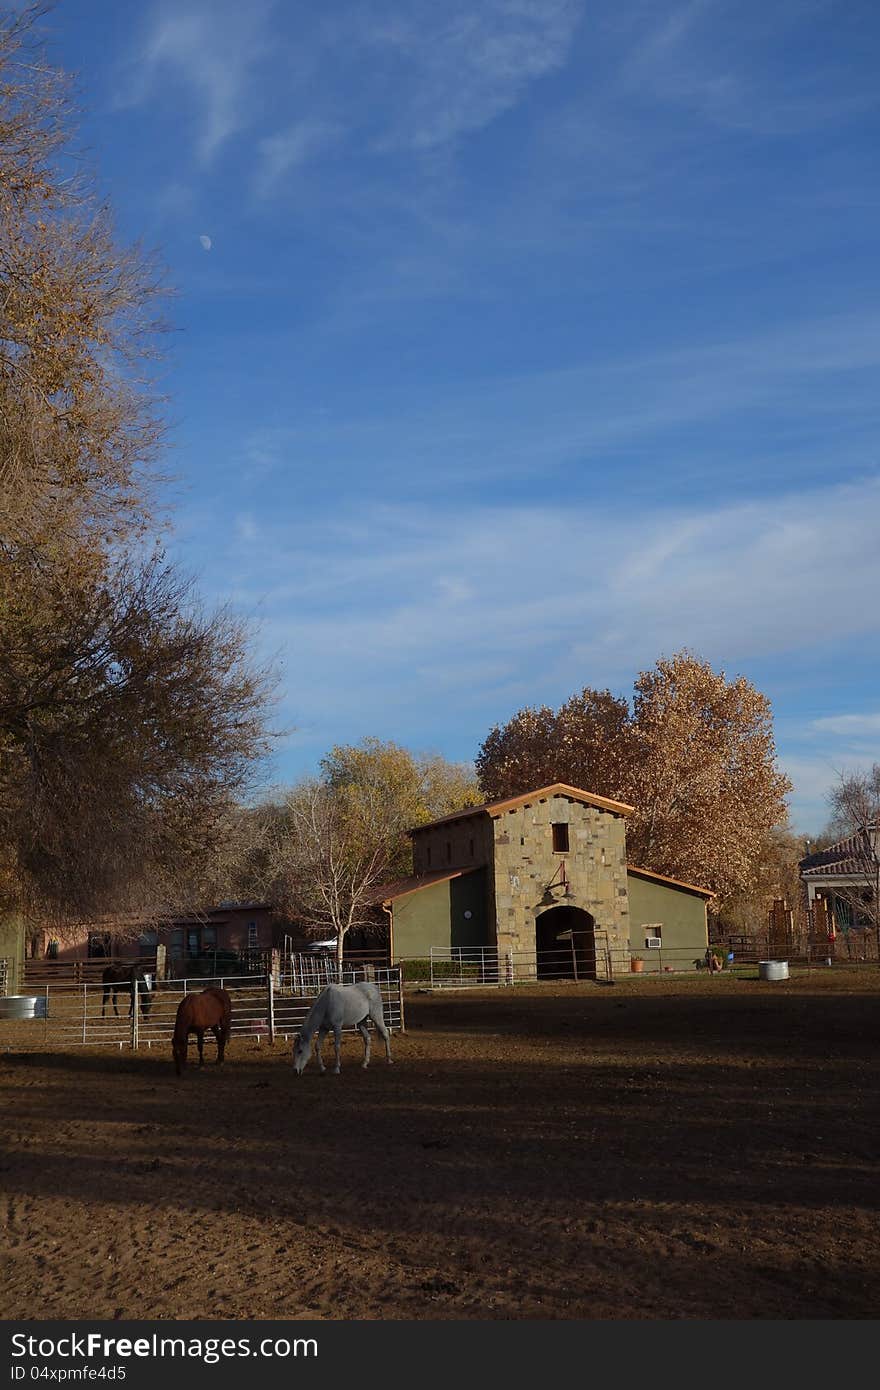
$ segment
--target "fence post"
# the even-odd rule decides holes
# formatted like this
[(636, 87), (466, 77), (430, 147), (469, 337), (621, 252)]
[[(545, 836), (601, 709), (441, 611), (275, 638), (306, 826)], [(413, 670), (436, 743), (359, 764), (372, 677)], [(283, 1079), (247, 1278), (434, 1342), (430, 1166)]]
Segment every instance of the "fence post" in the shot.
[(506, 982), (508, 986), (512, 987), (514, 983), (514, 975), (513, 954), (511, 950), (507, 950), (505, 954), (505, 970)]
[(138, 1046), (138, 1024), (139, 1002), (139, 983), (137, 977), (135, 977), (132, 984), (132, 1003), (131, 1026), (131, 1046), (134, 1051)]
[(275, 1038), (275, 1027), (274, 994), (275, 982), (273, 973), (269, 973), (267, 978), (268, 994), (268, 1040), (270, 1044), (274, 1044)]
[(83, 997), (83, 1011), (82, 1040), (85, 1045), (87, 1038), (87, 984), (83, 983), (82, 989)]
[(434, 948), (432, 945), (429, 949), (429, 971), (430, 985), (432, 989), (434, 985), (433, 962), (433, 956)]
[(398, 967), (398, 995), (400, 1018), (400, 1032), (405, 1032), (404, 1004), (403, 973), (403, 966), (401, 963)]

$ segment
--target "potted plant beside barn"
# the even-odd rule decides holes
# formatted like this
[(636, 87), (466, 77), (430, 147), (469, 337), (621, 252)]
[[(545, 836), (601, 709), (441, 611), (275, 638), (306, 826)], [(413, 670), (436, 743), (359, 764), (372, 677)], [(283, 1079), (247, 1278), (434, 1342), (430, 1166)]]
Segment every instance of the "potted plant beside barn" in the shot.
[(644, 958), (638, 954), (631, 955), (630, 968), (631, 973), (642, 973), (644, 968)]

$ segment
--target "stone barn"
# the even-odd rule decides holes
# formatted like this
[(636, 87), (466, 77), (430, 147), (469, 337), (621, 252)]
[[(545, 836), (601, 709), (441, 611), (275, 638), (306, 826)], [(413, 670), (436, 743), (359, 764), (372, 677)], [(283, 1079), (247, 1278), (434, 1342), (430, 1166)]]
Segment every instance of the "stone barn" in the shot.
[(484, 946), (511, 953), (520, 966), (532, 965), (536, 975), (593, 977), (603, 969), (605, 949), (610, 950), (615, 969), (629, 968), (630, 955), (642, 956), (644, 970), (693, 969), (708, 949), (707, 906), (712, 892), (626, 863), (626, 821), (633, 807), (562, 783), (470, 808), (411, 830), (414, 876), (382, 887), (376, 895), (389, 917), (392, 961), (428, 956), (432, 947), (441, 951)]

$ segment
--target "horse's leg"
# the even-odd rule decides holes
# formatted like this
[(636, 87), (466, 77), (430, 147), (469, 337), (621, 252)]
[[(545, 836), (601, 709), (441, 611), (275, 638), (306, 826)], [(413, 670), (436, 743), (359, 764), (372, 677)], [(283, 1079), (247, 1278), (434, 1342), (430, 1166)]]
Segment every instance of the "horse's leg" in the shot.
[(217, 1025), (212, 1030), (214, 1034), (217, 1046), (217, 1064), (222, 1065), (224, 1058), (225, 1044), (226, 1040), (225, 1031), (221, 1025)]
[(110, 992), (109, 985), (104, 985), (102, 993), (102, 1004), (101, 1013), (102, 1019), (105, 1015), (105, 1012)]
[(334, 1074), (339, 1074), (341, 1071), (341, 1036), (342, 1030), (341, 1025), (337, 1024), (334, 1028), (335, 1061)]
[(322, 1046), (328, 1032), (328, 1028), (322, 1028), (318, 1030), (315, 1046), (316, 1057), (318, 1064), (320, 1073), (324, 1073), (326, 1069), (321, 1053)]
[(357, 1025), (364, 1042), (364, 1052), (363, 1069), (367, 1068), (370, 1060), (371, 1050), (371, 1039), (369, 1027), (366, 1021), (363, 1021)]
[(383, 1011), (377, 1006), (370, 1014), (379, 1035), (384, 1041), (386, 1053), (386, 1059), (388, 1064), (392, 1064), (390, 1041), (390, 1034), (385, 1024), (384, 1019)]
[(204, 1029), (198, 1029), (196, 1032), (200, 1067), (204, 1065), (204, 1057), (203, 1053), (204, 1043)]

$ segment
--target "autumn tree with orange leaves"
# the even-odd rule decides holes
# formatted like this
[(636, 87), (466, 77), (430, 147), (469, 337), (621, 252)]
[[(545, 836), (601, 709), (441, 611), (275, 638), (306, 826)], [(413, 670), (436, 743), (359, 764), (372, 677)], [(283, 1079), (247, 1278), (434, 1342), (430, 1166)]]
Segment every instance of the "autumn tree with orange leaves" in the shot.
[(732, 894), (750, 888), (768, 836), (787, 821), (786, 797), (791, 783), (776, 767), (771, 704), (744, 676), (731, 680), (686, 650), (639, 674), (631, 705), (607, 691), (585, 690), (558, 708), (524, 709), (490, 732), (475, 759), (481, 786), (486, 797), (502, 797), (558, 781), (632, 804), (636, 810), (626, 826), (629, 862), (713, 889), (720, 904)]

